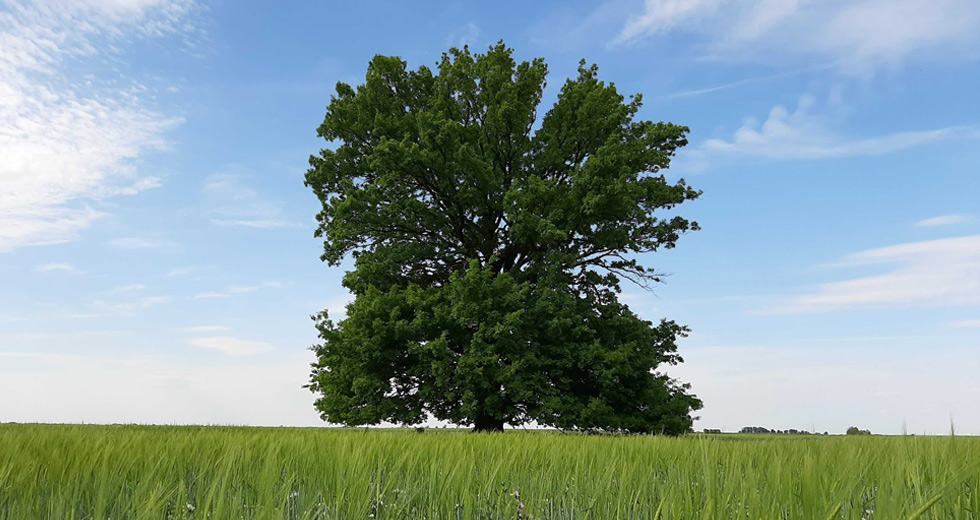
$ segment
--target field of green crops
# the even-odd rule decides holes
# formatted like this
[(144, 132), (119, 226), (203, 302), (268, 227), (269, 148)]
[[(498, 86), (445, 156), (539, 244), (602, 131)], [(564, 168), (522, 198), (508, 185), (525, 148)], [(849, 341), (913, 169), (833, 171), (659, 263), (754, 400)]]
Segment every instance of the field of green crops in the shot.
[(893, 519), (924, 518), (949, 520), (980, 519), (980, 437), (882, 437), (701, 435), (678, 438), (563, 435), (559, 433), (512, 431), (501, 434), (474, 434), (454, 431), (200, 427), (81, 426), (0, 424), (0, 519), (299, 519), (303, 518), (552, 519)]

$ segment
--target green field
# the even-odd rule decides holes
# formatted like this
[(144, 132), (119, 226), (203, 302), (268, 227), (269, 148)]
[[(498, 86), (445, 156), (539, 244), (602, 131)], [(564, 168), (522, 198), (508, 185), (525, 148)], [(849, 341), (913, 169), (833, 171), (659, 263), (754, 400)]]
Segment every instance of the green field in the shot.
[(679, 519), (980, 519), (980, 437), (884, 437), (700, 435), (677, 438), (563, 435), (559, 433), (512, 431), (502, 434), (475, 434), (446, 430), (291, 429), (281, 428), (20, 425), (0, 423), (0, 519), (109, 519), (374, 518)]

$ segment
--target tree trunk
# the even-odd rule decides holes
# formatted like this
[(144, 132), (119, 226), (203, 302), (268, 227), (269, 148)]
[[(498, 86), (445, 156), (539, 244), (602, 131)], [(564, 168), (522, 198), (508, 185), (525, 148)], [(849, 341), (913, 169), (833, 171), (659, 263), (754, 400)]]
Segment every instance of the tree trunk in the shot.
[(475, 419), (473, 432), (502, 432), (504, 427), (504, 421), (487, 415), (480, 415)]

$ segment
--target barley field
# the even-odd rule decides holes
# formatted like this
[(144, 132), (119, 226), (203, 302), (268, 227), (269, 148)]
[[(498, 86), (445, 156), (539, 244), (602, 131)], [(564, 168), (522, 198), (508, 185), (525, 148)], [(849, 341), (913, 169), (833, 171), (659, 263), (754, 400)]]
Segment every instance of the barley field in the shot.
[(33, 425), (0, 424), (0, 520), (15, 519), (492, 519), (936, 519), (980, 519), (980, 437), (896, 437), (693, 435), (679, 438), (565, 435), (557, 432), (511, 431), (501, 434), (474, 434), (450, 430), (415, 430), (141, 426)]

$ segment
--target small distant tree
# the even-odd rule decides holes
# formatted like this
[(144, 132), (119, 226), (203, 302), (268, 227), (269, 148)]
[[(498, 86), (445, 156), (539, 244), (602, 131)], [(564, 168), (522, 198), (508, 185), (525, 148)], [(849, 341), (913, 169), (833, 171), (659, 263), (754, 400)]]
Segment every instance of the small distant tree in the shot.
[(681, 362), (676, 342), (688, 329), (670, 320), (644, 321), (617, 299), (622, 278), (646, 287), (662, 276), (641, 263), (638, 254), (673, 248), (682, 233), (697, 229), (697, 223), (662, 212), (701, 195), (682, 181), (668, 182), (662, 174), (677, 149), (686, 144), (687, 127), (635, 119), (642, 103), (639, 94), (627, 100), (613, 85), (599, 80), (596, 66), (580, 66), (577, 77), (565, 81), (552, 108), (537, 118), (548, 68), (542, 59), (517, 63), (502, 42), (483, 54), (453, 48), (432, 68), (409, 69), (401, 58), (377, 56), (369, 64), (364, 85), (338, 84), (318, 133), (332, 145), (311, 158), (306, 183), (322, 202), (316, 235), (325, 239), (322, 260), (337, 266), (350, 255), (354, 266), (342, 282), (354, 295), (345, 319), (335, 324), (324, 311), (315, 319), (321, 338), (309, 385), (324, 420), (351, 425), (390, 422), (415, 425), (432, 417), (490, 432), (530, 421), (570, 429), (677, 434), (688, 432), (701, 401), (658, 368)]
[(854, 426), (850, 426), (846, 431), (846, 435), (871, 435), (870, 430), (863, 430), (858, 428)]

